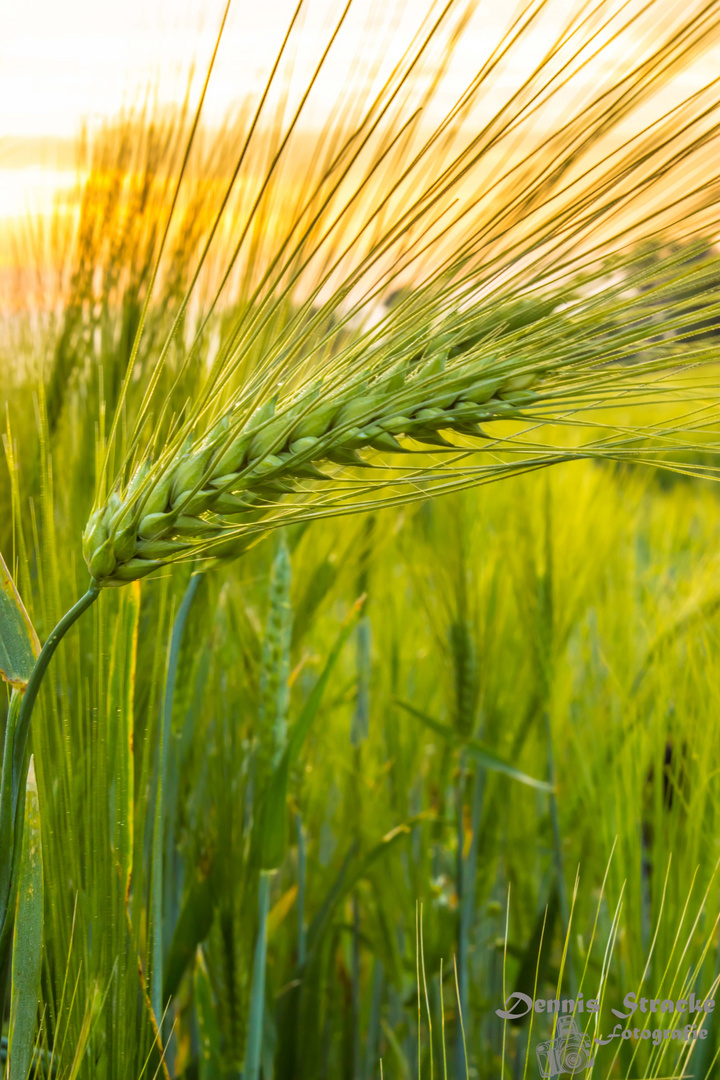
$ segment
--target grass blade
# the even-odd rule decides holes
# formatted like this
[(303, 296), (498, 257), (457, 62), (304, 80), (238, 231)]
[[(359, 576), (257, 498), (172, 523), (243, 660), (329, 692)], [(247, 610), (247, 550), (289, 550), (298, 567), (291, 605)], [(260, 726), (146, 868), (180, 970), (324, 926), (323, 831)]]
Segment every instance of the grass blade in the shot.
[(202, 579), (200, 575), (193, 575), (189, 582), (174, 621), (169, 651), (159, 753), (158, 783), (156, 799), (155, 824), (153, 836), (152, 873), (153, 959), (151, 971), (151, 1001), (158, 1026), (163, 1014), (162, 990), (163, 956), (163, 870), (164, 794), (167, 784), (167, 766), (170, 742), (172, 711), (182, 637), (193, 600)]
[(36, 633), (0, 552), (0, 676), (15, 689), (25, 690), (40, 650), (40, 644)]
[(216, 884), (211, 874), (205, 875), (200, 867), (189, 887), (169, 948), (165, 964), (163, 983), (163, 1001), (167, 1001), (176, 993), (183, 975), (201, 943), (205, 940), (210, 931), (215, 910), (216, 892)]
[[(12, 755), (15, 730), (20, 706), (21, 696), (18, 691), (13, 691), (7, 716), (2, 763), (2, 774), (0, 780), (0, 851), (2, 855), (0, 859), (0, 942), (3, 937), (3, 932), (9, 904), (13, 865), (13, 854), (14, 846), (11, 789), (12, 791)], [(0, 969), (2, 966), (2, 954), (0, 950)]]
[(258, 908), (259, 912), (258, 933), (255, 949), (248, 1027), (248, 1036), (243, 1075), (243, 1080), (258, 1080), (259, 1076), (262, 1047), (265, 989), (266, 956), (267, 950), (267, 919), (268, 915), (271, 877), (272, 871), (262, 870), (260, 876), (258, 895)]
[(110, 688), (111, 700), (115, 705), (108, 760), (116, 762), (113, 840), (127, 895), (131, 884), (134, 836), (134, 793), (135, 773), (133, 739), (134, 717), (134, 701), (140, 609), (140, 586), (139, 582), (123, 595), (121, 612), (116, 629), (111, 661)]
[(513, 765), (486, 747), (478, 739), (459, 740), (454, 729), (436, 720), (404, 701), (396, 699), (397, 704), (419, 720), (436, 733), (453, 744), (464, 746), (468, 755), (490, 771), (503, 773), (520, 783), (541, 791), (550, 792), (554, 789), (549, 783), (532, 777), (518, 769)]
[(298, 854), (298, 889), (297, 896), (298, 930), (297, 963), (300, 968), (304, 965), (306, 957), (306, 944), (307, 932), (305, 912), (306, 878), (306, 844), (301, 815), (299, 811), (295, 816), (297, 836)]
[(221, 1080), (222, 1070), (220, 1035), (210, 981), (202, 950), (197, 948), (194, 974), (194, 1000), (199, 1032), (200, 1051), (198, 1072), (200, 1080)]
[(27, 1080), (33, 1058), (43, 942), (43, 877), (39, 803), (34, 771), (31, 758), (26, 791), (25, 814), (13, 948), (8, 1080)]

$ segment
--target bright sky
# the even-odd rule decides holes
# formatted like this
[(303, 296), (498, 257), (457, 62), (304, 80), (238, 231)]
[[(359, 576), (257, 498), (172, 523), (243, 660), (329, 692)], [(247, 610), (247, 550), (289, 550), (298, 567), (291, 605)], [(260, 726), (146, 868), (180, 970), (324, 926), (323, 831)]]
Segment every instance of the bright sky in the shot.
[[(125, 102), (136, 100), (143, 88), (154, 86), (161, 101), (177, 100), (185, 89), (188, 72), (194, 60), (203, 72), (211, 53), (225, 0), (0, 0), (0, 220), (47, 208), (54, 192), (74, 181), (72, 146), (84, 120), (90, 123), (117, 113)], [(217, 119), (267, 74), (297, 0), (234, 0), (203, 114), (207, 120)], [(390, 0), (357, 0), (330, 66), (330, 78), (342, 82), (362, 40), (362, 32), (372, 12), (381, 34), (394, 7)], [(503, 0), (487, 0), (482, 7), (482, 25), (465, 37), (454, 62), (459, 84), (474, 74), (480, 54), (514, 7)], [(310, 0), (304, 31), (315, 42), (325, 41), (330, 20), (342, 11), (342, 0)], [(543, 29), (537, 26), (513, 56), (519, 66), (540, 55), (545, 44)], [(418, 25), (431, 0), (405, 0), (404, 15), (414, 25)], [(569, 10), (574, 0), (554, 0), (554, 10)], [(373, 49), (373, 36), (364, 40)]]
[[(0, 219), (21, 218), (29, 212), (49, 211), (55, 192), (75, 182), (73, 144), (82, 124), (117, 114), (125, 103), (136, 101), (150, 85), (160, 101), (173, 102), (183, 97), (193, 61), (201, 74), (206, 70), (226, 3), (221, 0), (0, 0)], [(298, 0), (233, 0), (203, 112), (206, 122), (220, 121), (229, 107), (265, 81)], [(325, 71), (341, 87), (364, 39), (367, 49), (377, 48), (377, 35), (366, 35), (369, 17), (382, 33), (387, 31), (389, 12), (398, 10), (398, 3), (387, 0), (357, 0)], [(338, 0), (311, 0), (306, 6), (302, 40), (308, 44), (307, 54), (315, 56), (343, 7)], [(432, 0), (405, 0), (404, 17), (416, 27)], [(471, 52), (465, 66), (472, 70), (475, 59)], [(485, 11), (493, 23), (493, 3)], [(195, 82), (193, 102), (199, 91), (199, 77)]]
[[(164, 94), (174, 98), (192, 60), (209, 57), (224, 5), (218, 0), (122, 0), (24, 0), (23, 4), (3, 0), (2, 29), (0, 36), (0, 136), (60, 135), (75, 136), (82, 118), (116, 113), (128, 93), (160, 75)], [(264, 0), (260, 4), (242, 0), (231, 10), (223, 52), (217, 69), (223, 83), (238, 60), (244, 68), (255, 56), (260, 62), (289, 16), (290, 0)]]
[[(0, 0), (0, 217), (21, 216), (28, 209), (44, 208), (55, 190), (74, 181), (72, 143), (83, 122), (92, 122), (117, 113), (124, 103), (131, 102), (148, 86), (155, 88), (161, 101), (174, 101), (183, 95), (192, 61), (203, 71), (210, 57), (224, 7), (224, 0), (59, 0)], [(292, 13), (295, 0), (237, 0), (232, 6), (204, 112), (206, 119), (220, 118), (229, 105), (266, 75)], [(315, 3), (309, 33), (321, 32), (333, 4)]]

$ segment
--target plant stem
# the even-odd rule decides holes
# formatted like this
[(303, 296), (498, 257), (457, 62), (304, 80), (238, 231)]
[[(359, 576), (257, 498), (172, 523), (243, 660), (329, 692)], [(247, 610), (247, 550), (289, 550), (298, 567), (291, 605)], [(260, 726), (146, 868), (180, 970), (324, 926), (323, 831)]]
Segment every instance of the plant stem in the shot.
[(18, 716), (13, 753), (12, 810), (14, 819), (17, 805), (18, 793), (27, 771), (26, 753), (32, 713), (37, 694), (50, 661), (59, 643), (73, 624), (95, 600), (101, 591), (93, 579), (88, 590), (68, 612), (60, 620), (50, 634), (40, 652), (25, 690)]
[(306, 963), (306, 947), (307, 929), (305, 923), (306, 860), (306, 850), (301, 815), (297, 811), (295, 818), (297, 832), (298, 852), (298, 886), (297, 901), (298, 923), (298, 939), (297, 963), (300, 968)]
[(174, 621), (169, 652), (160, 736), (157, 791), (153, 840), (151, 893), (152, 897), (152, 920), (153, 932), (151, 980), (151, 1000), (158, 1028), (162, 1027), (163, 1008), (162, 991), (163, 951), (163, 841), (165, 810), (165, 792), (167, 785), (167, 765), (173, 706), (180, 651), (185, 627), (191, 606), (202, 579), (201, 574), (193, 574), (190, 578)]
[[(22, 697), (20, 690), (13, 690), (7, 717), (0, 780), (0, 850), (2, 854), (0, 861), (0, 940), (2, 940), (2, 933), (11, 890), (13, 839), (13, 817), (11, 797), (12, 789), (12, 753), (16, 728)], [(0, 1018), (3, 1015), (0, 1007)]]
[[(458, 931), (458, 981), (459, 1007), (464, 1016), (469, 1016), (469, 990), (470, 984), (469, 967), (470, 934), (472, 929), (475, 912), (476, 885), (480, 822), (483, 809), (486, 771), (483, 765), (478, 761), (473, 786), (471, 820), (471, 839), (467, 856), (463, 858), (464, 840), (462, 833), (463, 811), (461, 798), (458, 819), (459, 828), (458, 869), (459, 924)], [(465, 1059), (465, 1038), (464, 1033), (458, 1026), (456, 1040), (457, 1077), (462, 1077), (469, 1065)]]
[(275, 872), (271, 870), (261, 870), (258, 891), (258, 934), (255, 946), (248, 1023), (248, 1034), (243, 1077), (247, 1080), (257, 1080), (260, 1075), (265, 997), (266, 955), (267, 951), (267, 920), (269, 908), (271, 876)]

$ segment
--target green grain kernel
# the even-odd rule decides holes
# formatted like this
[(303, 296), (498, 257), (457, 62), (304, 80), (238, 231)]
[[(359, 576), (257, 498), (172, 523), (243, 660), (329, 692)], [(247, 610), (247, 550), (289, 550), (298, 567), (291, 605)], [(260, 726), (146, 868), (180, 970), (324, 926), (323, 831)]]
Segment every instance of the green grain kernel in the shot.
[(166, 513), (153, 513), (145, 515), (139, 523), (138, 532), (139, 536), (144, 539), (153, 539), (158, 537), (169, 530), (173, 525), (176, 519), (176, 515), (174, 512)]
[(90, 560), (89, 568), (92, 576), (97, 579), (100, 579), (110, 575), (116, 567), (116, 559), (113, 548), (113, 541), (109, 537), (95, 552)]

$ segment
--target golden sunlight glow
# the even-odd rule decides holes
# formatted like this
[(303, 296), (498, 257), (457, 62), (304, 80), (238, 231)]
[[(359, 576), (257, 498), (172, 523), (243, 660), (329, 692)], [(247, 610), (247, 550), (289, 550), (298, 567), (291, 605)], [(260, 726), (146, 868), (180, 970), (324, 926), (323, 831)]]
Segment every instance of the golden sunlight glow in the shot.
[[(192, 96), (195, 101), (222, 16), (225, 0), (111, 0), (28, 0), (4, 6), (0, 39), (0, 219), (22, 219), (29, 213), (47, 213), (57, 194), (72, 187), (77, 180), (75, 144), (83, 124), (91, 128), (149, 92), (159, 104), (181, 101), (194, 65)], [(231, 9), (204, 110), (205, 122), (218, 124), (247, 94), (257, 90), (269, 70), (295, 6), (295, 0), (238, 0)], [(366, 63), (369, 78), (372, 59), (383, 57), (385, 71), (399, 48), (400, 29), (418, 25), (433, 6), (432, 0), (407, 0), (401, 5), (357, 0), (325, 67), (324, 94), (330, 97), (343, 84), (354, 65)], [(489, 1), (478, 5), (470, 27), (459, 42), (440, 100), (449, 101), (474, 75), (490, 44), (511, 16), (511, 6)], [(501, 78), (517, 85), (549, 45), (559, 24), (578, 5), (569, 0), (558, 0), (517, 49)], [(303, 15), (302, 43), (296, 57), (298, 79), (304, 78), (304, 57), (315, 58), (342, 6), (335, 0), (310, 0)], [(712, 51), (681, 76), (690, 90), (703, 84), (718, 66), (720, 53)], [(605, 61), (613, 55), (612, 43), (604, 51)], [(312, 126), (312, 113), (304, 121)]]

